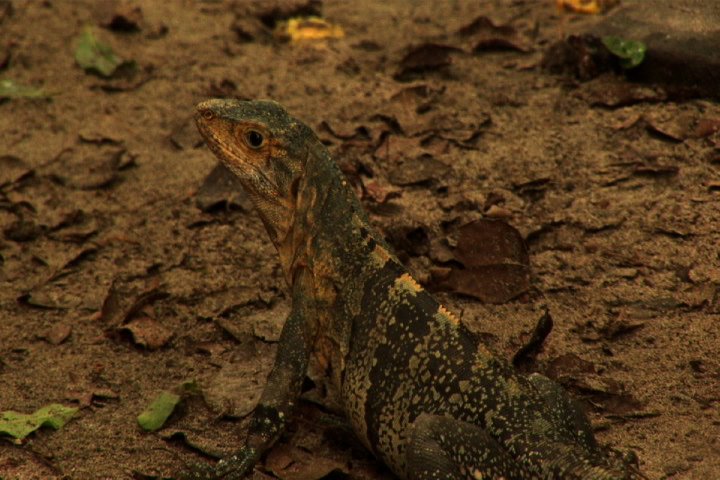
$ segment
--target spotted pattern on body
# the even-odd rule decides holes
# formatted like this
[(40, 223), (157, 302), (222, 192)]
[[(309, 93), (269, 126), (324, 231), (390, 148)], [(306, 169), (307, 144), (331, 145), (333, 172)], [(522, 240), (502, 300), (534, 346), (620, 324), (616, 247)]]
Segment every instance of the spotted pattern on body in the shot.
[(352, 188), (313, 131), (272, 101), (209, 100), (197, 106), (196, 123), (211, 150), (239, 179), (252, 200), (278, 252), (292, 298), (292, 309), (279, 340), (276, 361), (251, 423), (244, 448), (209, 471), (186, 477), (194, 479), (239, 479), (247, 475), (263, 453), (274, 444), (298, 398), (303, 381), (313, 358), (360, 440), (402, 479), (423, 480), (504, 479), (633, 480), (645, 478), (630, 464), (596, 443), (586, 416), (557, 384), (540, 375), (521, 376), (506, 360), (497, 357), (408, 273), (385, 240), (373, 229)]

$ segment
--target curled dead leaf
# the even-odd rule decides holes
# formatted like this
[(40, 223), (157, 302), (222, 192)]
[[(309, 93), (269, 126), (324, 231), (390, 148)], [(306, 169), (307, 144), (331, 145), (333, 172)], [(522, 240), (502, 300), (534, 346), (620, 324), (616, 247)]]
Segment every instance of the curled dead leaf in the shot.
[(527, 291), (530, 285), (529, 255), (521, 235), (515, 228), (501, 221), (482, 219), (464, 225), (459, 229), (457, 246), (454, 252), (455, 259), (462, 264), (462, 268), (453, 268), (445, 285), (455, 292), (472, 296), (488, 303), (504, 303)]
[(267, 377), (271, 367), (272, 351), (266, 348), (265, 355), (257, 355), (257, 359), (248, 355), (245, 359), (236, 359), (232, 362), (226, 362), (202, 391), (203, 398), (211, 409), (231, 417), (240, 418), (249, 414), (255, 409), (267, 381)]
[(530, 40), (518, 33), (515, 28), (509, 25), (497, 25), (486, 16), (480, 16), (472, 22), (458, 30), (457, 35), (462, 38), (472, 43), (472, 51), (477, 52), (491, 50), (513, 50), (525, 53), (532, 51)]
[(15, 184), (32, 175), (33, 171), (21, 158), (11, 155), (0, 155), (0, 189), (8, 185)]
[(362, 195), (363, 199), (369, 199), (378, 204), (383, 204), (390, 200), (390, 199), (399, 197), (402, 193), (401, 189), (389, 185), (381, 184), (380, 182), (361, 176), (362, 186)]
[(411, 47), (409, 49), (399, 63), (399, 70), (394, 76), (396, 80), (408, 80), (414, 76), (421, 73), (431, 71), (439, 71), (451, 65), (452, 61), (451, 54), (463, 51), (459, 48), (449, 45), (434, 43), (424, 43), (419, 45)]
[(697, 123), (692, 133), (692, 137), (697, 138), (705, 138), (720, 132), (720, 118), (701, 118)]
[(252, 204), (237, 176), (233, 174), (221, 163), (217, 163), (213, 169), (204, 180), (197, 193), (196, 198), (196, 206), (205, 212), (210, 212), (218, 210), (238, 208), (243, 211), (247, 212), (252, 210)]
[(68, 323), (57, 323), (45, 332), (42, 337), (49, 343), (53, 345), (58, 345), (65, 341), (69, 336), (72, 330), (72, 325)]
[(113, 0), (103, 0), (98, 2), (96, 7), (97, 11), (96, 15), (98, 18), (100, 25), (114, 31), (128, 33), (140, 31), (143, 21), (143, 14), (140, 6), (124, 0), (119, 1)]
[(140, 316), (132, 320), (120, 329), (129, 332), (132, 336), (134, 343), (149, 350), (156, 350), (166, 345), (168, 341), (172, 338), (173, 332), (169, 330), (156, 320), (147, 316)]
[(645, 85), (631, 83), (623, 80), (619, 77), (612, 75), (604, 75), (582, 85), (576, 95), (593, 106), (600, 106), (614, 108), (626, 106), (644, 102), (659, 102), (667, 99), (667, 93), (660, 87), (656, 87)]
[(157, 300), (167, 297), (168, 295), (157, 282), (153, 281), (143, 290), (139, 290), (116, 278), (111, 284), (102, 305), (101, 312), (101, 318), (104, 323), (111, 327), (118, 327), (125, 323), (142, 310), (145, 306), (150, 304)]

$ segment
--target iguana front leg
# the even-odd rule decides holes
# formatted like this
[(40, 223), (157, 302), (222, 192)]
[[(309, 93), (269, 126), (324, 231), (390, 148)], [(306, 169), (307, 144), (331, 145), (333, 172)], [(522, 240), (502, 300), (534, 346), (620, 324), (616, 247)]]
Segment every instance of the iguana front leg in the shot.
[(238, 480), (245, 477), (266, 451), (270, 448), (283, 432), (287, 420), (300, 394), (317, 328), (314, 302), (310, 293), (312, 289), (310, 275), (304, 270), (300, 270), (293, 284), (292, 309), (284, 325), (279, 341), (275, 362), (259, 402), (254, 412), (245, 444), (241, 449), (232, 455), (219, 461), (215, 467), (202, 467), (183, 477), (188, 480)]

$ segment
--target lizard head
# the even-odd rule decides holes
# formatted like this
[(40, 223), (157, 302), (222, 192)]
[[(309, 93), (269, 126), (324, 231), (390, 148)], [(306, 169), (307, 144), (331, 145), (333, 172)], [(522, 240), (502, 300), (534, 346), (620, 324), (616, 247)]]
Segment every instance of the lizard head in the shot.
[(295, 211), (299, 184), (304, 172), (305, 163), (308, 156), (308, 144), (316, 136), (307, 126), (291, 117), (278, 103), (271, 101), (245, 101), (229, 99), (214, 99), (197, 104), (195, 120), (199, 131), (212, 151), (239, 179), (258, 210), (272, 241), (277, 245), (284, 240), (291, 228)]

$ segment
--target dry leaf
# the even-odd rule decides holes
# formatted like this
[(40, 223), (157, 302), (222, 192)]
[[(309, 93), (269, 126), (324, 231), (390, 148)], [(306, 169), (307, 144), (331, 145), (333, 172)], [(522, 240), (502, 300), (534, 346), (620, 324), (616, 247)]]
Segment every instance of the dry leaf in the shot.
[(101, 309), (101, 320), (108, 325), (117, 327), (125, 323), (142, 310), (145, 306), (150, 304), (157, 300), (167, 297), (168, 295), (156, 281), (152, 281), (150, 285), (141, 291), (124, 284), (125, 283), (116, 278), (111, 284)]
[(441, 179), (450, 171), (450, 167), (430, 155), (425, 154), (420, 156), (413, 161), (406, 161), (392, 167), (388, 173), (388, 179), (395, 185), (404, 186), (420, 184), (435, 180)]
[(266, 349), (261, 356), (258, 351), (253, 355), (245, 355), (244, 358), (225, 363), (212, 379), (209, 385), (203, 389), (202, 393), (206, 403), (216, 412), (221, 412), (225, 415), (239, 418), (250, 414), (255, 408), (266, 384), (274, 356), (272, 352), (275, 349)]
[(603, 13), (619, 3), (619, 0), (556, 0), (556, 4), (559, 9), (567, 10), (578, 13), (589, 14), (598, 14)]
[(132, 320), (120, 329), (130, 332), (132, 335), (134, 343), (150, 350), (156, 350), (166, 345), (173, 335), (172, 331), (166, 328), (156, 320), (147, 316), (141, 316)]
[(514, 50), (526, 53), (531, 51), (531, 44), (529, 40), (518, 33), (514, 27), (507, 25), (495, 25), (493, 21), (484, 16), (480, 16), (472, 22), (458, 30), (457, 35), (466, 40), (472, 42), (472, 51), (477, 52), (489, 50)]
[(462, 264), (464, 268), (453, 268), (446, 283), (453, 291), (471, 296), (488, 303), (504, 303), (529, 290), (530, 273), (528, 252), (520, 233), (513, 227), (501, 221), (482, 219), (462, 226), (459, 230), (457, 246), (454, 253), (455, 259)]
[(339, 26), (331, 24), (324, 19), (316, 16), (311, 16), (307, 17), (291, 18), (276, 25), (275, 34), (278, 38), (287, 39), (293, 42), (312, 41), (328, 39), (339, 39), (345, 36), (344, 30)]
[(46, 332), (43, 336), (43, 338), (53, 345), (58, 345), (64, 341), (68, 338), (72, 330), (72, 325), (68, 323), (58, 323), (46, 331)]
[(253, 207), (251, 200), (247, 195), (238, 177), (231, 172), (225, 165), (219, 162), (207, 176), (198, 190), (196, 198), (196, 206), (205, 212), (235, 208), (239, 209), (246, 212), (252, 211)]
[(399, 63), (399, 69), (394, 77), (398, 80), (407, 80), (414, 75), (429, 71), (437, 71), (449, 66), (452, 62), (451, 54), (463, 51), (456, 47), (448, 45), (433, 43), (425, 43), (410, 48)]

